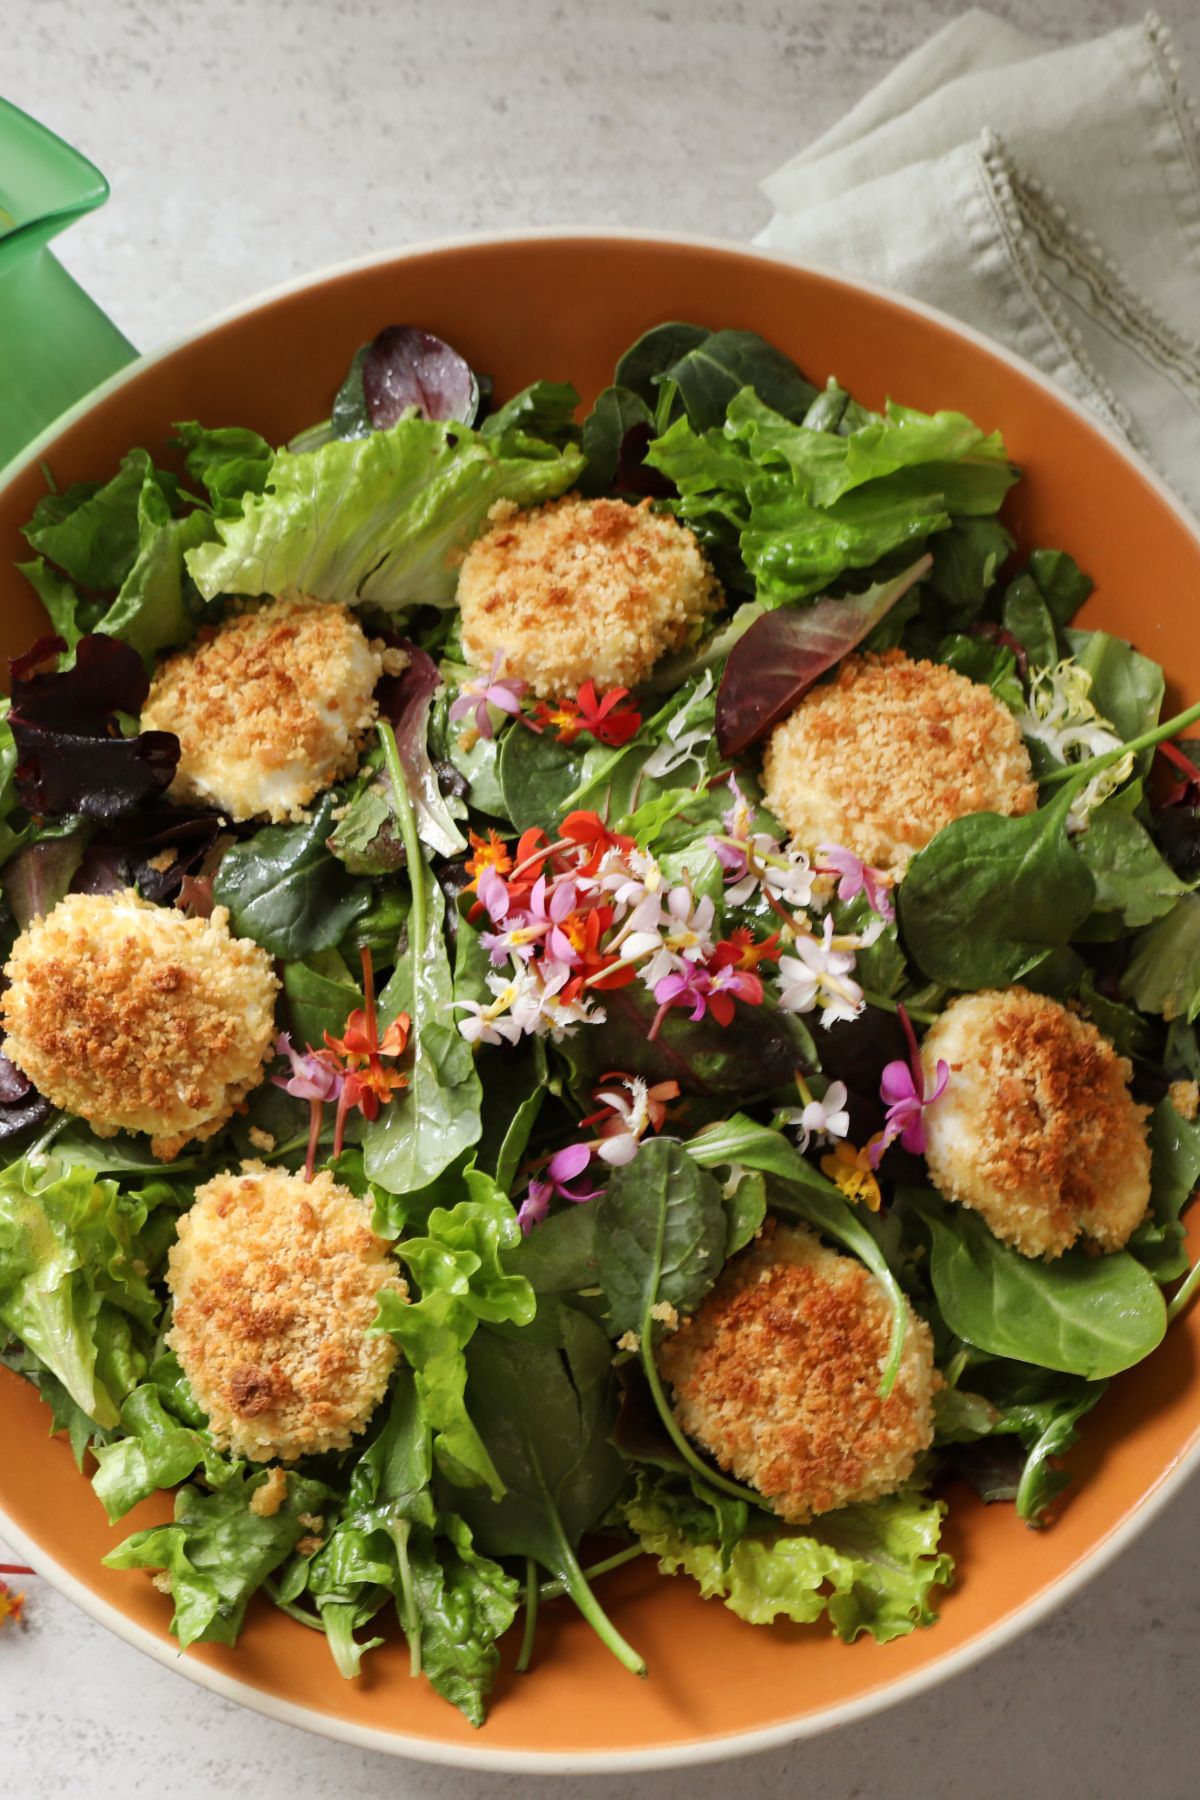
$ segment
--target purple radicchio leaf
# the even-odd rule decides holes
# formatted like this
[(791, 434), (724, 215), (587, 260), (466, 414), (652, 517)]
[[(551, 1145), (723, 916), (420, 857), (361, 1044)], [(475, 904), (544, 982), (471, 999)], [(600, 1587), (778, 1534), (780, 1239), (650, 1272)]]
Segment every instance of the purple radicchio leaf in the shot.
[[(0, 1140), (6, 1139), (34, 1124), (42, 1122), (51, 1110), (49, 1101), (39, 1093), (22, 1071), (3, 1053), (4, 1032), (0, 1029)], [(0, 993), (8, 986), (7, 980), (0, 975)]]
[(441, 680), (438, 668), (426, 652), (404, 639), (400, 645), (409, 655), (409, 664), (399, 676), (384, 678), (377, 690), (381, 713), (393, 725), (400, 762), (404, 771), (420, 837), (437, 856), (452, 857), (467, 846), (444, 800), (438, 769), (431, 760), (428, 748), (428, 724), (430, 708)]
[(733, 644), (718, 691), (716, 714), (717, 740), (723, 758), (739, 755), (790, 713), (816, 680), (856, 647), (904, 594), (926, 575), (933, 562), (928, 554), (891, 581), (874, 586), (861, 594), (837, 598), (823, 597), (811, 605), (784, 607), (765, 613)]
[(110, 820), (169, 787), (181, 752), (176, 735), (157, 731), (122, 737), (117, 714), (139, 714), (150, 686), (140, 656), (131, 646), (102, 633), (79, 639), (74, 667), (61, 672), (46, 667), (47, 660), (67, 647), (61, 638), (42, 638), (27, 655), (11, 663), (12, 703), (9, 719), (17, 750), (16, 788), (23, 807), (38, 817), (82, 816)]
[(398, 325), (383, 329), (368, 347), (362, 366), (363, 390), (372, 427), (377, 430), (389, 428), (412, 409), (428, 420), (456, 420), (470, 425), (478, 410), (479, 392), (475, 376), (464, 358), (439, 338), (416, 326)]
[(5, 866), (2, 879), (4, 896), (20, 929), (25, 930), (34, 918), (48, 914), (70, 889), (83, 858), (87, 839), (87, 827), (79, 827), (64, 834), (45, 837), (17, 852)]

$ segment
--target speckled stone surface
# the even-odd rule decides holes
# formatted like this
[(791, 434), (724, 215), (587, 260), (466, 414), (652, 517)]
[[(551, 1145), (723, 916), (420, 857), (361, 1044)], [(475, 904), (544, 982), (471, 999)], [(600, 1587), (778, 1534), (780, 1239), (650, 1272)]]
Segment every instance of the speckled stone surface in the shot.
[[(0, 90), (89, 153), (112, 180), (114, 200), (62, 241), (63, 260), (140, 347), (149, 348), (264, 287), (349, 256), (451, 233), (558, 224), (623, 224), (750, 238), (768, 216), (756, 184), (958, 9), (934, 0), (612, 0), (576, 5), (536, 0), (103, 0), (1, 0)], [(1193, 1715), (1200, 1670), (1200, 1486), (1193, 1483), (1119, 1561), (1037, 1631), (931, 1694), (868, 1722), (778, 1753), (669, 1776), (543, 1780), (432, 1770), (310, 1737), (224, 1703), (131, 1651), (35, 1581), (27, 1631), (0, 1633), (0, 1800), (142, 1800), (243, 1794), (257, 1800), (479, 1800), (522, 1795), (710, 1800), (810, 1795), (826, 1800), (1010, 1800), (1015, 1794), (1048, 1800), (1184, 1800), (1197, 1792)], [(1058, 42), (1109, 29), (1141, 13), (1129, 0), (993, 0), (993, 8), (1027, 31)], [(1200, 5), (1181, 0), (1166, 9), (1189, 85), (1200, 89)]]

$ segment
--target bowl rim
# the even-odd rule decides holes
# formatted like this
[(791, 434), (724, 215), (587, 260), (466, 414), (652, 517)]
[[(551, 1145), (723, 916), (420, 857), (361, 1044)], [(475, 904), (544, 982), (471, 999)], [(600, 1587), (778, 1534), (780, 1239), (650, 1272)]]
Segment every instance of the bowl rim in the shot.
[[(19, 1552), (41, 1578), (126, 1643), (205, 1689), (271, 1719), (360, 1748), (431, 1764), (485, 1772), (548, 1775), (645, 1772), (708, 1764), (775, 1749), (872, 1716), (944, 1683), (1016, 1639), (1066, 1602), (1121, 1554), (1200, 1469), (1199, 1430), (1190, 1443), (1163, 1471), (1150, 1494), (1136, 1510), (1119, 1519), (1094, 1548), (995, 1628), (883, 1688), (793, 1721), (643, 1750), (539, 1752), (456, 1744), (363, 1725), (280, 1698), (191, 1658), (96, 1594), (18, 1527), (0, 1501), (0, 1535)], [(456, 234), (342, 260), (270, 287), (213, 314), (117, 372), (58, 417), (0, 471), (0, 494), (52, 448), (58, 438), (110, 395), (210, 332), (284, 298), (364, 270), (442, 252), (545, 241), (642, 242), (715, 252), (807, 272), (912, 312), (1005, 363), (1070, 410), (1113, 447), (1176, 517), (1200, 547), (1200, 522), (1153, 466), (1082, 402), (1009, 348), (942, 310), (875, 282), (772, 249), (715, 236), (620, 226), (545, 226), (498, 232)]]

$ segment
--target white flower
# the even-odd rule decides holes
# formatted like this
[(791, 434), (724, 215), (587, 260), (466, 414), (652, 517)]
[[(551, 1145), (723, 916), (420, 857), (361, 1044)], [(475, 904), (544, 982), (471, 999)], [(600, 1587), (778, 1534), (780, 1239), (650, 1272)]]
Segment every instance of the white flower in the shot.
[(780, 1006), (801, 1015), (821, 1006), (824, 1014), (822, 1023), (827, 1027), (839, 1019), (853, 1019), (863, 1011), (864, 1001), (861, 987), (848, 977), (855, 964), (853, 950), (833, 947), (833, 920), (828, 914), (825, 919), (823, 937), (803, 936), (797, 938), (794, 945), (796, 955), (781, 957), (777, 977)]
[(468, 1001), (455, 1002), (457, 1007), (468, 1012), (470, 1016), (458, 1022), (459, 1032), (469, 1042), (496, 1045), (506, 1041), (514, 1044), (524, 1029), (511, 1010), (521, 991), (520, 977), (488, 975), (487, 985), (495, 997), (491, 1003)]
[(815, 876), (806, 853), (791, 849), (783, 856), (779, 855), (778, 846), (773, 846), (774, 855), (763, 859), (762, 882), (767, 892), (775, 898), (796, 907), (806, 907), (811, 901)]
[(618, 848), (605, 852), (595, 876), (578, 882), (581, 888), (595, 887), (609, 894), (618, 909), (625, 907), (637, 908), (646, 899), (656, 897), (662, 889), (664, 878), (660, 867), (654, 857), (647, 852), (635, 848), (623, 854)]
[(666, 727), (664, 742), (652, 753), (643, 766), (643, 776), (660, 780), (690, 761), (695, 763), (697, 781), (704, 775), (706, 750), (713, 736), (711, 724), (707, 724), (685, 731), (688, 716), (698, 704), (706, 698), (713, 685), (712, 671), (707, 671), (690, 700), (671, 720)]
[(550, 1035), (555, 1043), (572, 1033), (579, 1024), (596, 1024), (604, 1022), (605, 1016), (603, 1009), (590, 1005), (582, 996), (569, 1000), (560, 997), (560, 992), (573, 973), (566, 965), (544, 962), (531, 969), (525, 969), (515, 978), (520, 987), (512, 1003), (513, 1014), (521, 1032), (527, 1035)]
[[(651, 990), (666, 976), (681, 970), (689, 963), (705, 963), (715, 948), (711, 932), (715, 910), (713, 901), (708, 896), (696, 901), (689, 888), (681, 885), (671, 890), (666, 903), (666, 916), (659, 925), (657, 950), (639, 971), (640, 979)], [(634, 952), (626, 945), (621, 945), (622, 955), (632, 956)]]
[(807, 1150), (814, 1135), (828, 1138), (846, 1138), (849, 1128), (849, 1116), (846, 1106), (848, 1091), (846, 1084), (840, 1081), (830, 1083), (823, 1098), (810, 1100), (804, 1107), (782, 1109), (777, 1122), (795, 1127), (799, 1149), (803, 1152)]

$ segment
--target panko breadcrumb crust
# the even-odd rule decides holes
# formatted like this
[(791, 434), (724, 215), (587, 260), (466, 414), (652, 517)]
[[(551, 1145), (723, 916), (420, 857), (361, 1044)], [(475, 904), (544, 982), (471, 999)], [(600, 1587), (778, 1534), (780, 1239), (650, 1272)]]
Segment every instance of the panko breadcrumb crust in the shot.
[(931, 1179), (946, 1198), (977, 1210), (994, 1234), (1029, 1257), (1055, 1258), (1083, 1237), (1109, 1251), (1122, 1248), (1145, 1215), (1150, 1195), (1150, 1153), (1145, 1124), (1149, 1109), (1136, 1103), (1129, 1092), (1131, 1065), (1091, 1023), (1054, 1000), (1017, 986), (1003, 991), (986, 990), (954, 999), (929, 1030), (920, 1049), (928, 1086), (940, 1058), (950, 1066), (945, 1094), (926, 1111), (927, 1163)]
[(774, 1227), (771, 1221), (758, 1240), (727, 1266), (698, 1311), (659, 1347), (656, 1360), (673, 1390), (678, 1423), (728, 1472), (760, 1491), (781, 1518), (795, 1524), (851, 1503), (879, 1498), (902, 1486), (933, 1437), (933, 1396), (939, 1383), (929, 1327), (910, 1310), (901, 1366), (892, 1393), (885, 1401), (878, 1391), (889, 1343), (892, 1310), (880, 1284), (858, 1261), (827, 1248), (804, 1227)]
[(9, 985), (0, 1002), (6, 1054), (55, 1106), (84, 1117), (99, 1137), (110, 1137), (122, 1129), (150, 1134), (153, 1155), (169, 1161), (191, 1140), (211, 1137), (262, 1079), (273, 1036), (275, 1000), (279, 985), (271, 960), (258, 945), (230, 934), (227, 909), (218, 906), (209, 918), (194, 918), (144, 901), (129, 889), (118, 895), (69, 895), (19, 935), (4, 971)]
[(762, 775), (767, 805), (783, 821), (798, 848), (810, 850), (824, 842), (845, 846), (874, 867), (897, 872), (947, 824), (968, 814), (987, 811), (1015, 816), (1034, 810), (1037, 794), (1029, 758), (1013, 715), (987, 688), (942, 665), (911, 659), (898, 650), (846, 657), (834, 679), (812, 690), (769, 738)]
[(254, 1461), (293, 1461), (305, 1455), (346, 1448), (367, 1423), (385, 1391), (399, 1351), (387, 1333), (369, 1334), (381, 1291), (408, 1292), (386, 1242), (371, 1232), (369, 1205), (322, 1170), (309, 1183), (301, 1176), (248, 1160), (239, 1171), (219, 1174), (198, 1188), (194, 1206), (180, 1219), (178, 1240), (170, 1252), (167, 1280), (174, 1299), (173, 1323), (167, 1339), (206, 1413), (217, 1445)]
[(364, 734), (377, 717), (374, 690), (384, 667), (381, 655), (367, 640), (348, 606), (290, 595), (235, 613), (215, 629), (201, 631), (194, 645), (163, 660), (155, 673), (141, 717), (142, 728), (175, 732), (181, 744), (180, 762), (169, 793), (176, 800), (215, 805), (240, 822), (263, 814), (275, 821), (298, 819), (314, 796), (356, 766)]
[(461, 567), (458, 589), (464, 651), (476, 668), (488, 668), (496, 651), (504, 652), (503, 673), (526, 681), (535, 695), (550, 698), (572, 695), (590, 678), (603, 690), (642, 683), (662, 654), (682, 648), (698, 624), (721, 604), (721, 590), (691, 531), (669, 516), (651, 513), (649, 500), (636, 505), (613, 499), (584, 500), (572, 495), (521, 514), (506, 500), (491, 509), (492, 527), (469, 548)]

